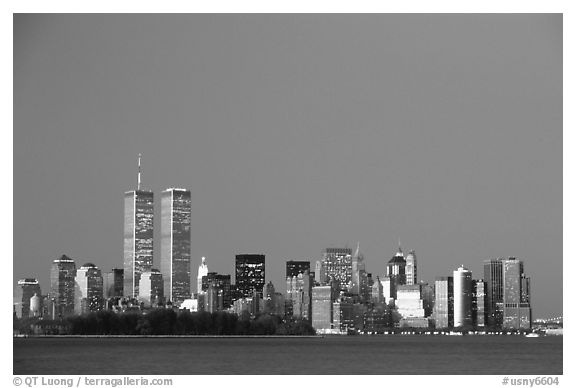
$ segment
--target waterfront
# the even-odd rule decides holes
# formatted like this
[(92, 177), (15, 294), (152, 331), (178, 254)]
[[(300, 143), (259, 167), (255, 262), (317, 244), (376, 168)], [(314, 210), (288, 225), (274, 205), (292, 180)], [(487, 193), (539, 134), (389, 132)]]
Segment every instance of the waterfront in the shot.
[(296, 338), (285, 337), (183, 338), (126, 338), (44, 338), (40, 337), (13, 338), (14, 374), (112, 374), (157, 375), (231, 374), (320, 374), (371, 375), (480, 374), (550, 375), (563, 374), (562, 363), (563, 336), (551, 336), (528, 338), (518, 336), (348, 336)]

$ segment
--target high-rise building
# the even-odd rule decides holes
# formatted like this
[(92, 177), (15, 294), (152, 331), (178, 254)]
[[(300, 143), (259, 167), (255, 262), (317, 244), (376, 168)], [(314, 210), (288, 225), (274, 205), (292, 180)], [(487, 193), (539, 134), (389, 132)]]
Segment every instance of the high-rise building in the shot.
[(208, 272), (201, 280), (201, 291), (207, 292), (207, 291), (211, 284), (216, 291), (222, 295), (222, 308), (227, 309), (232, 306), (231, 279), (231, 275), (218, 274), (217, 272)]
[(378, 276), (377, 276), (375, 281), (371, 288), (371, 299), (372, 303), (377, 304), (383, 303), (385, 299), (384, 300), (383, 290), (383, 286)]
[(368, 280), (366, 270), (366, 266), (364, 260), (364, 256), (360, 250), (360, 243), (358, 242), (357, 248), (352, 258), (352, 277), (351, 281), (352, 283), (349, 289), (350, 292), (356, 295), (359, 295), (363, 301), (367, 301), (371, 299), (370, 298), (371, 291), (368, 286)]
[(165, 297), (172, 302), (175, 306), (179, 306), (186, 299), (191, 299), (191, 271), (190, 254), (191, 232), (191, 193), (186, 189), (170, 188), (162, 192), (161, 198), (161, 270), (164, 282), (164, 289)]
[(486, 308), (487, 320), (487, 325), (493, 328), (500, 328), (502, 324), (503, 302), (503, 289), (502, 259), (503, 258), (484, 260), (484, 280), (486, 283), (486, 288), (487, 304)]
[(102, 309), (103, 305), (103, 279), (100, 269), (91, 263), (86, 263), (81, 268), (76, 271), (75, 284), (75, 297), (74, 310), (76, 314), (83, 314)]
[(333, 292), (330, 284), (325, 286), (316, 286), (312, 288), (312, 327), (317, 330), (324, 330), (332, 328), (333, 311)]
[(287, 277), (287, 299), (292, 309), (292, 315), (295, 317), (310, 320), (311, 316), (311, 293), (314, 281), (313, 277), (307, 270), (303, 273), (299, 273), (297, 276)]
[(31, 298), (35, 295), (41, 295), (40, 285), (37, 279), (31, 278), (27, 278), (18, 280), (14, 295), (14, 307), (16, 314), (18, 318), (27, 318), (32, 316), (31, 311)]
[(484, 328), (486, 325), (486, 310), (487, 302), (486, 287), (486, 283), (481, 279), (479, 280), (473, 280), (473, 299), (472, 303), (473, 319), (473, 325), (477, 328)]
[(144, 303), (145, 308), (155, 306), (162, 302), (164, 297), (164, 285), (163, 276), (159, 270), (155, 269), (150, 270), (141, 274), (139, 285), (139, 295), (138, 300)]
[(503, 328), (510, 329), (527, 329), (531, 328), (531, 308), (529, 302), (529, 293), (523, 291), (521, 286), (529, 284), (529, 278), (525, 278), (523, 262), (511, 256), (509, 259), (502, 260), (503, 288)]
[(435, 299), (434, 290), (434, 284), (429, 284), (421, 280), (419, 283), (421, 287), (421, 291), (424, 309), (425, 313), (425, 317), (430, 317), (433, 312), (434, 303)]
[(141, 185), (140, 154), (138, 163), (139, 169), (137, 190), (129, 191), (125, 193), (124, 198), (124, 286), (123, 295), (126, 297), (138, 297), (138, 286), (141, 273), (151, 270), (153, 263), (153, 238), (154, 200), (152, 191), (141, 190)]
[(425, 315), (422, 298), (421, 297), (421, 287), (418, 283), (414, 285), (399, 285), (397, 289), (397, 298), (395, 304), (396, 304), (398, 313), (404, 318), (423, 318)]
[(105, 299), (123, 296), (124, 274), (124, 268), (114, 268), (109, 272), (103, 274), (104, 290), (104, 297)]
[(323, 252), (322, 267), (322, 272), (324, 272), (324, 277), (320, 283), (326, 283), (333, 279), (337, 280), (342, 290), (347, 290), (352, 283), (352, 252), (350, 248), (328, 248)]
[(398, 251), (392, 259), (390, 259), (387, 265), (387, 275), (390, 279), (391, 287), (391, 297), (395, 299), (397, 298), (396, 292), (398, 285), (406, 285), (406, 262), (400, 245)]
[(207, 275), (209, 272), (205, 257), (202, 257), (202, 260), (200, 266), (198, 267), (197, 278), (197, 291), (195, 292), (199, 293), (202, 292), (203, 288), (203, 277)]
[(381, 285), (382, 283), (383, 294), (384, 300), (386, 304), (389, 304), (393, 298), (392, 295), (392, 284), (391, 279), (389, 276), (385, 276), (380, 279)]
[(406, 274), (406, 285), (413, 285), (418, 284), (417, 273), (417, 260), (416, 255), (414, 250), (411, 250), (408, 254), (406, 258), (406, 266), (405, 270)]
[(453, 327), (454, 321), (454, 282), (452, 277), (436, 277), (435, 282), (435, 294), (434, 313), (434, 317), (436, 324), (436, 328), (449, 328)]
[(462, 266), (453, 272), (454, 309), (454, 327), (466, 327), (471, 328), (473, 322), (472, 319), (472, 300), (473, 294), (472, 273)]
[(261, 296), (265, 282), (265, 255), (259, 254), (242, 254), (240, 255), (236, 255), (235, 268), (235, 278), (237, 289), (243, 297), (252, 297), (255, 289)]
[(315, 282), (318, 284), (322, 285), (326, 283), (326, 277), (325, 268), (321, 260), (317, 260), (315, 264)]
[(297, 261), (291, 260), (286, 262), (286, 278), (291, 277), (299, 276), (297, 275), (307, 271), (310, 272), (310, 261)]
[(58, 259), (53, 260), (51, 268), (50, 278), (51, 282), (50, 287), (50, 295), (54, 300), (54, 306), (53, 311), (55, 314), (54, 319), (58, 317), (65, 317), (74, 314), (74, 306), (76, 267), (74, 260), (71, 259), (65, 255), (63, 255)]

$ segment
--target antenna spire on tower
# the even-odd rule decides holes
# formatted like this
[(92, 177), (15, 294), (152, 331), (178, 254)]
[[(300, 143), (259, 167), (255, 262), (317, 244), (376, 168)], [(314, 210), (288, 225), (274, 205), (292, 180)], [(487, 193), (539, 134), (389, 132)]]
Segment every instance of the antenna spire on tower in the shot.
[(141, 188), (141, 153), (139, 153), (138, 158), (138, 182), (137, 189), (140, 190)]

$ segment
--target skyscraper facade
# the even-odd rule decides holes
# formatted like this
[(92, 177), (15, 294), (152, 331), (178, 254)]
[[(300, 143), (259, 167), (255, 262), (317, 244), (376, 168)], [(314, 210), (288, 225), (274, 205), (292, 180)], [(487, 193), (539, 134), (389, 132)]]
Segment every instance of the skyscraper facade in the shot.
[(471, 328), (472, 324), (472, 298), (473, 294), (472, 273), (462, 266), (453, 272), (453, 281), (454, 303), (454, 327), (466, 327)]
[(390, 279), (391, 297), (395, 299), (397, 298), (396, 292), (398, 285), (406, 285), (406, 261), (403, 254), (401, 247), (399, 247), (398, 251), (392, 259), (390, 259), (387, 265), (387, 275)]
[(299, 273), (297, 276), (287, 277), (287, 300), (292, 307), (292, 315), (297, 318), (311, 319), (311, 306), (312, 308), (311, 299), (311, 293), (314, 281), (313, 277), (307, 270), (303, 273)]
[(124, 268), (114, 268), (109, 272), (103, 274), (104, 288), (104, 297), (105, 299), (123, 296), (124, 276)]
[(371, 291), (368, 286), (368, 282), (366, 270), (366, 266), (364, 260), (364, 256), (360, 250), (360, 243), (358, 243), (357, 248), (352, 258), (352, 273), (351, 286), (348, 290), (355, 295), (359, 295), (363, 301), (367, 301), (371, 299), (370, 298)]
[(453, 327), (454, 321), (454, 283), (452, 277), (437, 277), (435, 280), (435, 292), (434, 315), (436, 326), (436, 328), (449, 328)]
[(196, 292), (199, 293), (203, 291), (203, 277), (207, 275), (209, 272), (205, 257), (202, 257), (201, 263), (198, 268), (197, 275), (197, 287)]
[(216, 291), (216, 292), (222, 296), (222, 307), (226, 309), (232, 306), (231, 279), (231, 275), (218, 274), (217, 272), (209, 272), (204, 276), (202, 277), (201, 284), (201, 291), (206, 292), (211, 285)]
[(502, 327), (506, 329), (527, 329), (531, 328), (531, 309), (530, 305), (527, 301), (529, 297), (522, 289), (522, 285), (528, 283), (527, 279), (524, 274), (524, 269), (523, 262), (512, 257), (508, 259), (502, 260), (503, 286), (503, 322)]
[(411, 250), (408, 254), (406, 258), (406, 265), (405, 269), (406, 275), (406, 285), (413, 285), (418, 284), (417, 273), (417, 260), (416, 255), (414, 250)]
[(297, 261), (291, 260), (286, 262), (286, 278), (291, 277), (298, 276), (298, 274), (303, 273), (306, 271), (310, 272), (310, 261)]
[(151, 271), (143, 272), (141, 275), (139, 285), (139, 295), (138, 300), (144, 303), (145, 307), (151, 307), (163, 302), (164, 294), (164, 286), (163, 277), (160, 271), (156, 269), (152, 269)]
[(332, 328), (333, 312), (333, 291), (330, 285), (318, 286), (312, 288), (312, 327), (317, 330), (324, 330)]
[(502, 324), (503, 302), (503, 275), (502, 258), (484, 260), (484, 280), (486, 284), (487, 307), (486, 305), (487, 323), (489, 327), (496, 328), (500, 328)]
[(139, 157), (139, 166), (137, 190), (129, 191), (125, 193), (124, 198), (124, 286), (123, 295), (126, 297), (138, 297), (138, 287), (141, 273), (152, 270), (153, 260), (154, 199), (152, 191), (141, 190), (140, 154)]
[(244, 297), (253, 297), (254, 290), (261, 296), (265, 282), (265, 255), (259, 254), (242, 254), (240, 255), (236, 255), (235, 266), (235, 275), (237, 291)]
[(86, 263), (81, 268), (76, 271), (75, 284), (75, 297), (74, 310), (76, 314), (83, 314), (101, 309), (103, 305), (103, 280), (101, 270), (92, 263)]
[(17, 285), (14, 296), (14, 307), (16, 314), (18, 318), (27, 318), (32, 315), (31, 312), (31, 298), (35, 295), (40, 296), (41, 294), (40, 286), (38, 280), (33, 278), (27, 278), (18, 280)]
[(320, 283), (325, 283), (329, 282), (329, 279), (334, 279), (338, 281), (342, 290), (347, 290), (352, 283), (352, 252), (350, 248), (326, 248), (323, 254), (322, 265), (322, 270), (324, 277)]
[(75, 314), (74, 313), (74, 306), (76, 267), (74, 260), (71, 259), (65, 255), (63, 255), (58, 259), (53, 260), (50, 276), (50, 297), (54, 299), (54, 310), (55, 318), (59, 316), (63, 317)]
[(473, 325), (477, 328), (485, 328), (487, 319), (486, 312), (487, 301), (486, 288), (486, 283), (481, 279), (479, 280), (473, 280), (473, 300), (472, 304), (473, 316)]
[(184, 189), (170, 188), (162, 192), (161, 197), (161, 269), (164, 282), (164, 289), (165, 297), (172, 302), (175, 306), (179, 306), (184, 300), (191, 298), (191, 275), (190, 248), (191, 236), (190, 232), (191, 224), (191, 192)]

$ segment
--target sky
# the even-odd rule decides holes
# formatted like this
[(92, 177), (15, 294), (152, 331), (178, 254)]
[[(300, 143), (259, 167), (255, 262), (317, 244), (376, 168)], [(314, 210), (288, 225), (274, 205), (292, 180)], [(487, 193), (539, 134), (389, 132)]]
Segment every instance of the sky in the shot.
[(38, 277), (43, 292), (48, 292), (51, 261), (65, 254), (81, 265), (90, 261), (106, 271), (123, 265), (123, 193), (137, 186), (137, 155), (142, 152), (143, 188), (153, 190), (157, 199), (154, 262), (160, 264), (160, 192), (170, 186), (190, 189), (192, 197), (191, 255), (193, 279), (204, 255), (211, 271), (233, 275), (235, 254), (260, 253), (266, 254), (266, 279), (285, 292), (285, 260), (319, 260), (325, 247), (355, 247), (359, 240), (369, 273), (384, 276), (386, 263), (397, 252), (399, 239), (404, 251), (416, 250), (419, 278), (430, 283), (464, 265), (477, 279), (483, 277), (483, 259), (513, 256), (523, 261), (526, 274), (531, 277), (533, 317), (549, 317), (562, 315), (562, 14), (377, 14), (289, 15), (249, 14), (131, 15), (18, 14), (14, 16), (13, 65), (13, 283), (24, 277)]

